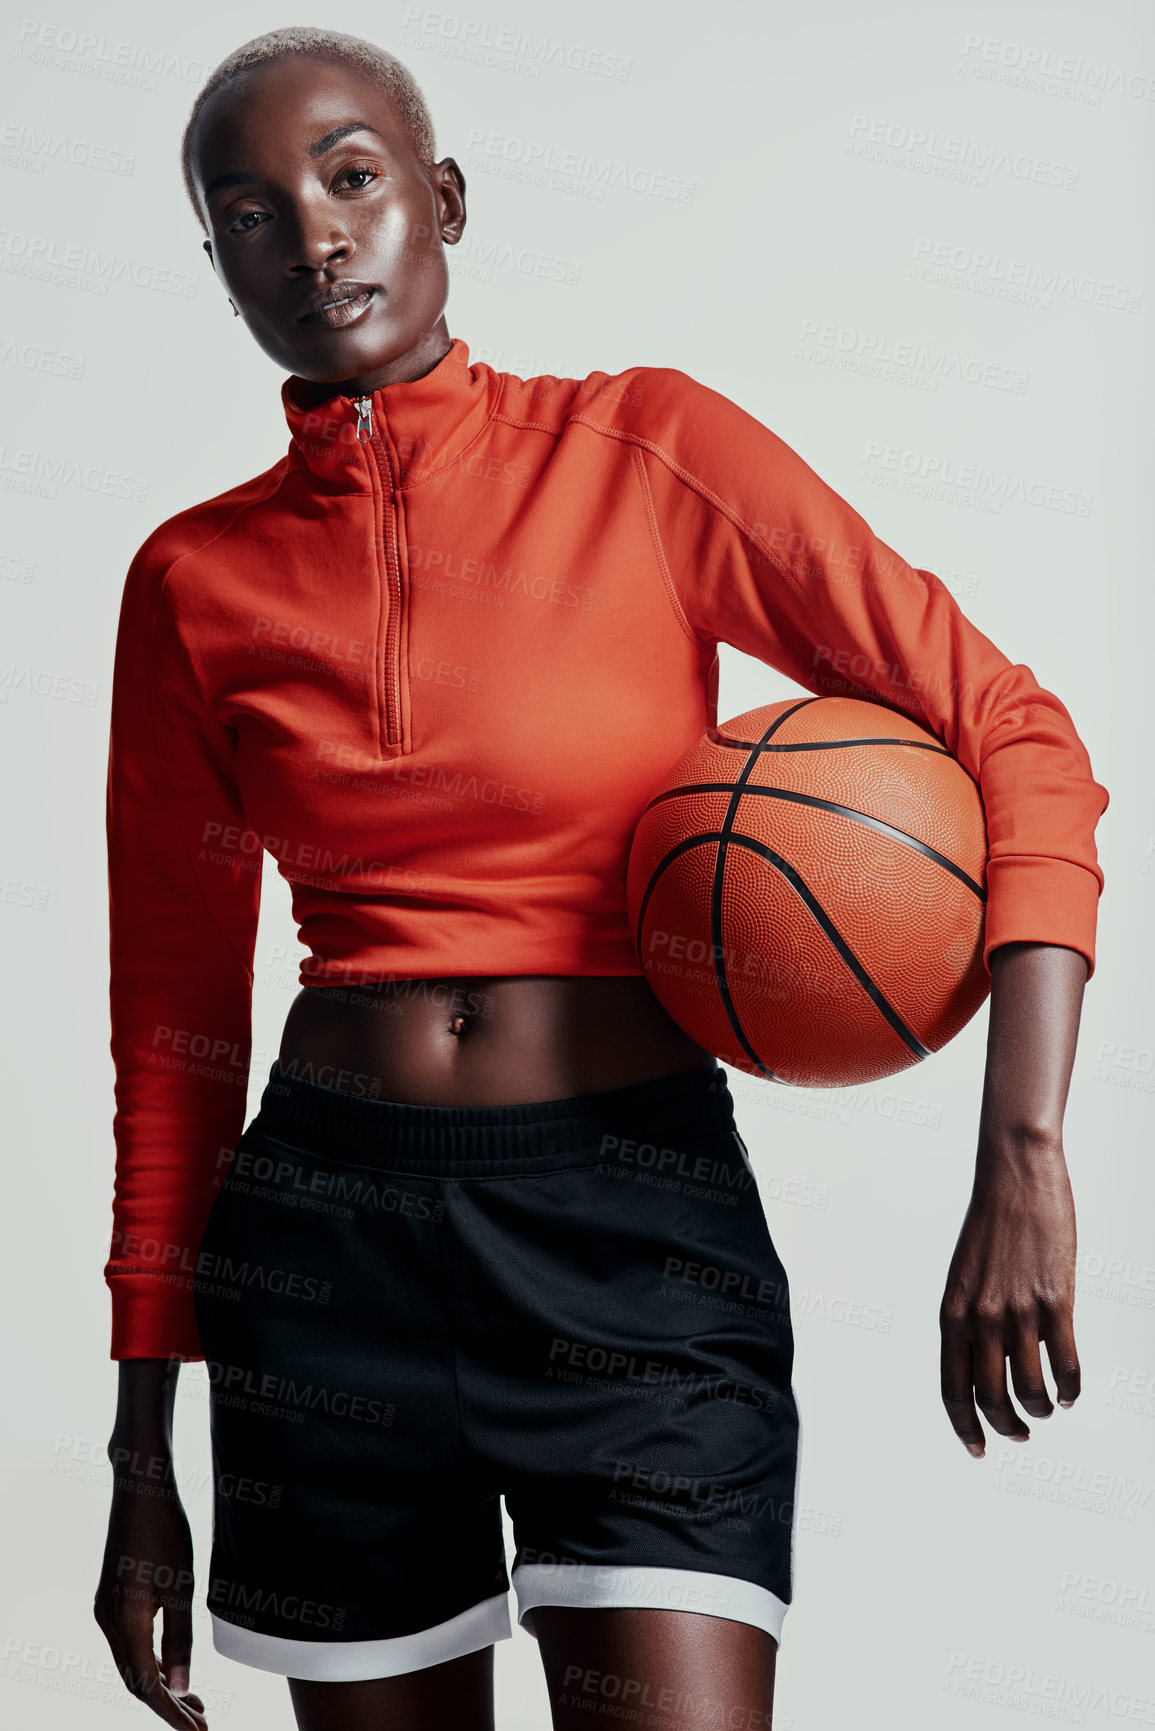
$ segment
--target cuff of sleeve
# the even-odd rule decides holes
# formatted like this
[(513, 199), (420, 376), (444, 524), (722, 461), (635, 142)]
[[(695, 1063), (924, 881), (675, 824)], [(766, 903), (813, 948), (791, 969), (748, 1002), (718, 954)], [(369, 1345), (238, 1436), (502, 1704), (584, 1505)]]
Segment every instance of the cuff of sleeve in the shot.
[(135, 1275), (131, 1286), (110, 1283), (112, 1303), (111, 1359), (168, 1358), (184, 1361), (200, 1361), (204, 1357), (196, 1324), (191, 1287), (161, 1285), (156, 1277)]
[(1037, 942), (1071, 948), (1082, 954), (1089, 964), (1088, 981), (1094, 974), (1097, 909), (1103, 879), (1094, 872), (1071, 861), (1041, 856), (1011, 855), (990, 859), (987, 870), (987, 898), (983, 953), (984, 966), (989, 976), (991, 951), (1007, 942)]

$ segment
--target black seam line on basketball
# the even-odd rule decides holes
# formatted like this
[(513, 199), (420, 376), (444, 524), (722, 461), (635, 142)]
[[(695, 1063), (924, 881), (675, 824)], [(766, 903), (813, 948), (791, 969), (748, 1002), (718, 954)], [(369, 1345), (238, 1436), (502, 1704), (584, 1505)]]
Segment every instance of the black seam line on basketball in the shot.
[[(715, 959), (715, 979), (729, 1024), (748, 1056), (760, 1072), (769, 1079), (781, 1084), (782, 1080), (764, 1065), (753, 1050), (742, 1029), (731, 999), (723, 970), (720, 979)], [(699, 845), (700, 837), (693, 837), (669, 852), (651, 875), (640, 906), (635, 934), (635, 948), (640, 958), (645, 913), (656, 883), (672, 861), (688, 848)], [(819, 700), (815, 695), (792, 704), (763, 734), (762, 743), (768, 740), (782, 723), (800, 709)], [(714, 910), (712, 893), (711, 904), (711, 945), (716, 959), (721, 946), (714, 933)], [(758, 755), (756, 746), (742, 774), (748, 776)], [(707, 838), (721, 842), (723, 838), (720, 832)], [(732, 803), (735, 808), (740, 791)], [(715, 874), (719, 870), (716, 859)], [(645, 810), (656, 802), (652, 800)]]
[(771, 1074), (754, 1051), (744, 1031), (730, 992), (726, 971), (722, 925), (722, 895), (726, 854), (734, 823), (745, 785), (757, 762), (762, 749), (785, 722), (800, 709), (818, 701), (816, 696), (793, 703), (772, 721), (751, 751), (735, 783), (721, 827), (714, 864), (710, 911), (712, 956), (716, 983), (726, 1016), (733, 1032), (759, 1071), (767, 1076)]
[[(927, 750), (939, 755), (950, 756), (946, 748), (928, 741), (912, 740), (888, 736), (822, 741), (803, 741), (762, 746), (764, 751), (782, 753), (798, 751), (811, 751), (846, 748), (867, 745), (891, 744), (910, 748)], [(715, 731), (710, 742), (728, 748), (755, 749), (755, 742), (735, 739), (719, 734)]]
[[(641, 936), (648, 902), (660, 878), (671, 864), (683, 853), (706, 842), (718, 842), (721, 837), (721, 831), (712, 831), (693, 836), (678, 844), (664, 856), (652, 873), (640, 905), (634, 940), (639, 957), (641, 953)], [(785, 1085), (782, 1078), (766, 1068), (751, 1050), (739, 1028), (737, 1035), (748, 1054), (767, 1078), (781, 1085)]]
[[(798, 872), (771, 849), (740, 834), (729, 837), (730, 844), (744, 847), (775, 867), (791, 885), (881, 1013), (895, 1031), (920, 1059), (933, 1055), (906, 1026), (875, 983)], [(655, 882), (670, 862), (689, 847), (721, 839), (720, 832), (703, 832), (670, 850), (655, 869), (651, 882)]]
[[(808, 741), (780, 744), (762, 744), (758, 742), (729, 739), (714, 732), (711, 738), (711, 743), (730, 749), (739, 749), (751, 751), (784, 752), (811, 750), (841, 749), (855, 746), (891, 744), (926, 750), (938, 755), (952, 756), (945, 748), (928, 741), (914, 741), (898, 738), (884, 737), (829, 741)], [(670, 794), (662, 793), (650, 800), (641, 815)]]
[(770, 862), (787, 880), (796, 891), (888, 1022), (919, 1058), (927, 1058), (931, 1053), (907, 1027), (838, 930), (820, 902), (794, 867), (768, 847), (747, 837), (739, 835), (731, 837), (732, 844), (743, 846)]
[[(958, 879), (985, 905), (987, 897), (986, 890), (953, 861), (919, 839), (873, 816), (828, 800), (795, 791), (756, 785), (745, 785), (743, 795), (756, 795), (784, 800), (831, 812), (870, 828), (918, 852)], [(728, 782), (698, 784), (687, 784), (659, 795), (651, 804), (685, 794), (729, 791), (734, 784)]]

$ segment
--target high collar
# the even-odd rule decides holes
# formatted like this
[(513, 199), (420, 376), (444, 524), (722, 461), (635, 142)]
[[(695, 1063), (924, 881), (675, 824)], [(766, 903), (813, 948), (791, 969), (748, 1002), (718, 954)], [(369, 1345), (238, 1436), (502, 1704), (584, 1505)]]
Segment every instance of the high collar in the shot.
[(400, 485), (410, 485), (454, 461), (479, 433), (493, 413), (501, 387), (500, 377), (485, 363), (470, 364), (468, 346), (459, 337), (431, 371), (415, 380), (391, 383), (371, 393), (373, 439), (370, 443), (357, 439), (358, 415), (351, 398), (338, 394), (314, 406), (303, 401), (303, 382), (294, 375), (285, 380), (280, 394), (291, 437), (290, 464), (307, 467), (317, 478), (348, 488), (371, 488), (374, 453), (384, 446)]

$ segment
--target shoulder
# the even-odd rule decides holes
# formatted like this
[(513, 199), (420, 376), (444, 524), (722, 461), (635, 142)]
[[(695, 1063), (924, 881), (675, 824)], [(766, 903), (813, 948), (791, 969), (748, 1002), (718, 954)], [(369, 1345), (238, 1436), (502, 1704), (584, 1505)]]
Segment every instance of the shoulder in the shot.
[(638, 365), (614, 373), (597, 370), (580, 379), (546, 376), (524, 379), (505, 373), (498, 417), (560, 433), (570, 424), (578, 424), (611, 439), (645, 447), (679, 473), (703, 477), (717, 472), (720, 463), (739, 461), (748, 453), (765, 457), (767, 443), (778, 444), (773, 433), (732, 400), (678, 368)]
[(288, 472), (288, 458), (282, 458), (269, 469), (217, 495), (182, 509), (159, 524), (139, 547), (132, 560), (125, 583), (125, 601), (150, 601), (154, 606), (179, 583), (189, 567), (200, 573), (205, 565), (195, 555), (230, 543), (250, 525), (259, 508), (275, 498)]
[(500, 373), (501, 391), (496, 417), (560, 432), (572, 421), (609, 434), (640, 439), (678, 435), (679, 430), (714, 408), (734, 410), (734, 405), (675, 367), (633, 366), (614, 373), (595, 369), (582, 378), (544, 374), (524, 378), (509, 372)]

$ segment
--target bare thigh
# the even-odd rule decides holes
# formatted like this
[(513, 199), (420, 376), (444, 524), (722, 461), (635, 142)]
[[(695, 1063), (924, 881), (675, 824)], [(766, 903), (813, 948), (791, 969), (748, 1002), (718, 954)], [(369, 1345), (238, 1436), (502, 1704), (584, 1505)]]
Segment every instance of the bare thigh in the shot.
[(493, 1684), (493, 1645), (441, 1664), (389, 1678), (341, 1683), (287, 1679), (298, 1731), (440, 1731), (441, 1727), (453, 1727), (455, 1731), (494, 1731)]
[(597, 1609), (569, 1606), (539, 1606), (533, 1610), (555, 1731), (569, 1731), (588, 1724), (603, 1706), (610, 1723), (643, 1725), (657, 1731), (700, 1731), (703, 1725), (734, 1727), (736, 1731), (771, 1731), (777, 1643), (767, 1632), (744, 1623), (700, 1613), (648, 1608)]

